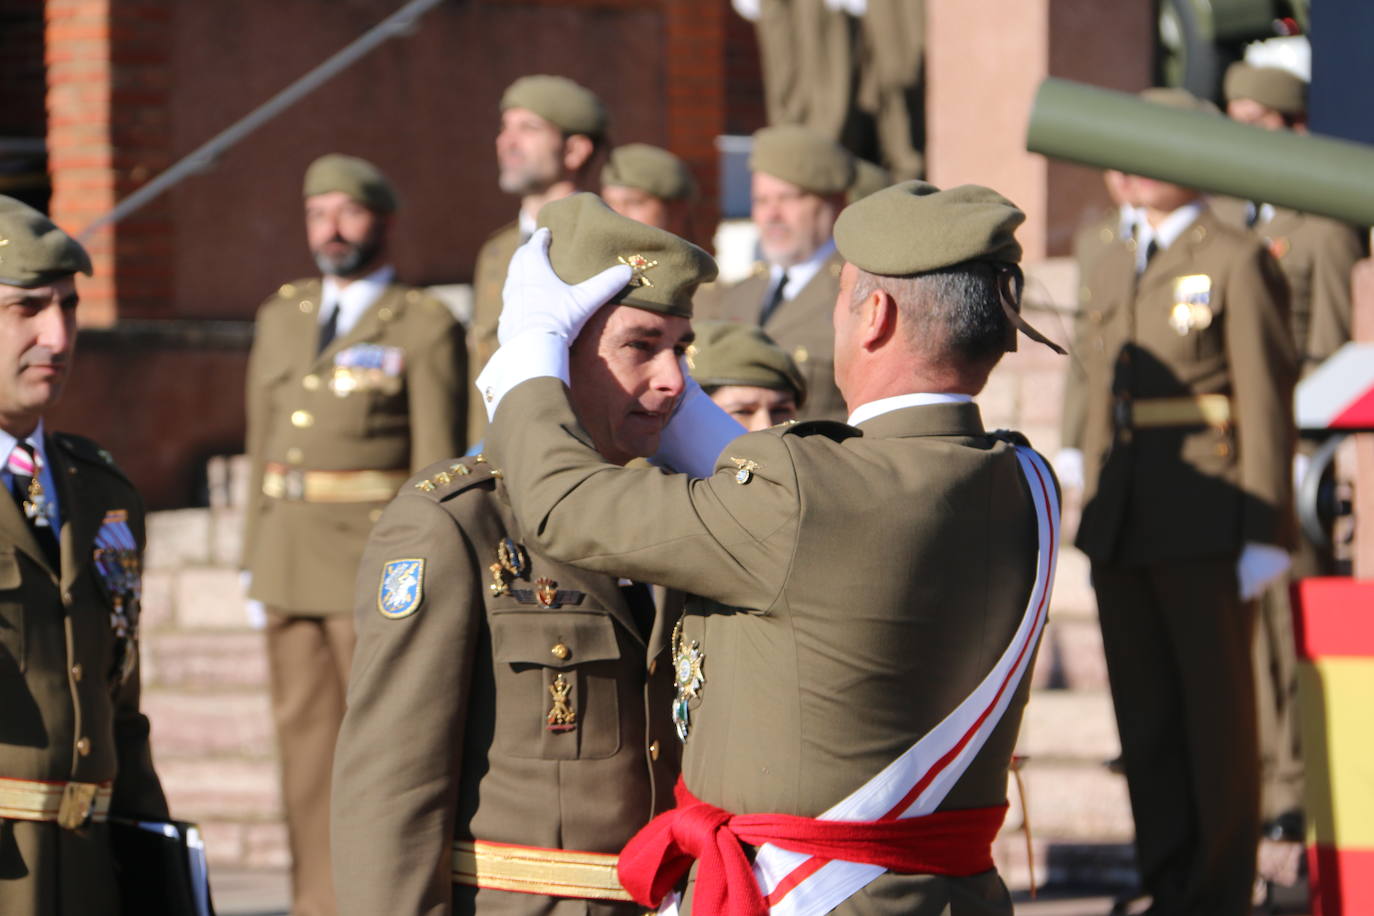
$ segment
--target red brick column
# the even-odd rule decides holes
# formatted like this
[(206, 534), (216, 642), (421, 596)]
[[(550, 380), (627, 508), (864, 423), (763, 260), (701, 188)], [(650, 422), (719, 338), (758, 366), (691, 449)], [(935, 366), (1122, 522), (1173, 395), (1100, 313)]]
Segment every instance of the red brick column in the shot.
[[(170, 163), (168, 112), (170, 0), (48, 0), (45, 6), (49, 169), (52, 181), (51, 217), (70, 232), (78, 233)], [(171, 293), (170, 228), (164, 202), (155, 202), (134, 216), (85, 240), (94, 262), (96, 276), (81, 283), (81, 324), (99, 326), (112, 325), (119, 315), (149, 317), (169, 314)]]

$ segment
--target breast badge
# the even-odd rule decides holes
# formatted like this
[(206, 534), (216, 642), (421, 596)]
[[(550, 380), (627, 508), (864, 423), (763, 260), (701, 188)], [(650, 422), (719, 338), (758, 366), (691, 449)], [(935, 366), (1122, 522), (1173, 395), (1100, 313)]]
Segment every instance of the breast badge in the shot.
[(506, 537), (497, 544), (497, 561), (488, 567), (493, 580), (489, 587), (493, 597), (501, 597), (511, 593), (509, 582), (510, 578), (525, 578), (528, 573), (528, 556), (523, 546)]
[(407, 617), (417, 612), (423, 597), (423, 583), (425, 560), (420, 558), (408, 558), (391, 561), (383, 565), (378, 597), (378, 610), (385, 618), (398, 619)]
[(547, 730), (555, 732), (565, 732), (576, 728), (576, 714), (569, 702), (573, 684), (569, 683), (563, 674), (559, 673), (548, 689), (552, 699), (552, 705), (546, 717)]
[(676, 692), (672, 710), (672, 717), (677, 735), (681, 741), (686, 742), (690, 729), (690, 702), (700, 697), (700, 690), (704, 682), (703, 666), (704, 655), (695, 639), (686, 645), (682, 633), (682, 619), (678, 620), (673, 633), (671, 642)]
[(761, 468), (761, 465), (750, 459), (735, 457), (728, 459), (737, 466), (738, 470), (734, 478), (737, 484), (744, 485), (750, 482), (754, 473)]
[(1176, 278), (1174, 285), (1174, 303), (1168, 319), (1171, 328), (1180, 336), (1185, 336), (1193, 331), (1205, 329), (1212, 324), (1214, 314), (1210, 306), (1211, 279), (1206, 275), (1189, 275)]
[(346, 397), (356, 391), (375, 390), (392, 393), (400, 390), (400, 381), (404, 366), (404, 350), (399, 347), (368, 344), (360, 344), (338, 352), (334, 358), (334, 366), (329, 378), (329, 388), (340, 398)]
[(128, 524), (128, 512), (122, 509), (107, 512), (94, 539), (93, 562), (98, 576), (111, 601), (110, 624), (117, 643), (115, 667), (111, 674), (112, 681), (124, 683), (132, 673), (137, 655), (137, 622), (141, 593), (141, 560), (136, 540)]

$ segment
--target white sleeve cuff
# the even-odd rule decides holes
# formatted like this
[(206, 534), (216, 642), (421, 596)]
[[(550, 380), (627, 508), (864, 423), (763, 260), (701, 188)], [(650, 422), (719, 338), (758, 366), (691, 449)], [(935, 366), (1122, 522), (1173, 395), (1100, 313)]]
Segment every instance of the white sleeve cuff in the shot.
[(530, 379), (547, 376), (560, 379), (565, 385), (569, 383), (569, 343), (565, 337), (545, 331), (529, 331), (518, 335), (498, 349), (474, 382), (490, 421), (493, 417), (501, 399), (518, 385)]
[(745, 428), (721, 408), (692, 380), (683, 396), (683, 400), (664, 429), (658, 451), (650, 460), (654, 463), (697, 478), (710, 477), (714, 472), (718, 457), (727, 444), (746, 432)]

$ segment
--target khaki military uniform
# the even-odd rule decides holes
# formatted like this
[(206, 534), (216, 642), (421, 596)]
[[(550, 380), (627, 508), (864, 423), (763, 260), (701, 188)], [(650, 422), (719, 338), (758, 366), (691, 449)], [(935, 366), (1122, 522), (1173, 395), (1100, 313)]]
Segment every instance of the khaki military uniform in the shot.
[(1286, 546), (1290, 541), (1290, 470), (1293, 436), (1291, 399), (1297, 364), (1289, 333), (1286, 290), (1277, 266), (1260, 243), (1204, 211), (1173, 244), (1156, 256), (1137, 279), (1133, 249), (1116, 243), (1099, 260), (1088, 281), (1101, 316), (1105, 359), (1090, 363), (1084, 449), (1086, 500), (1076, 542), (1091, 557), (1105, 649), (1136, 825), (1137, 860), (1145, 888), (1165, 913), (1248, 914), (1259, 821), (1251, 639), (1255, 606), (1239, 600), (1235, 563), (1246, 542)]
[[(481, 457), (431, 466), (404, 488), (373, 532), (357, 580), (358, 650), (335, 764), (334, 803), (335, 872), (341, 912), (369, 916), (379, 913), (639, 914), (632, 903), (566, 898), (551, 889), (567, 879), (548, 864), (525, 876), (527, 893), (472, 886), (472, 855), (454, 857), (454, 841), (494, 843), (615, 855), (637, 829), (670, 804), (679, 754), (670, 723), (671, 669), (665, 649), (681, 596), (667, 622), (647, 603), (632, 608), (615, 579), (555, 562), (530, 543), (512, 514), (504, 484)], [(492, 578), (502, 542), (524, 547), (525, 569)], [(555, 685), (568, 689), (564, 703), (572, 721), (553, 723)], [(413, 592), (387, 578), (423, 563)], [(540, 603), (540, 584), (547, 586), (554, 607)]]
[[(833, 359), (834, 343), (833, 316), (843, 259), (835, 252), (793, 299), (781, 302), (761, 327), (794, 359), (805, 380), (808, 395), (798, 418), (844, 420), (849, 413), (835, 383)], [(770, 288), (770, 272), (760, 263), (750, 277), (734, 285), (703, 290), (694, 302), (694, 315), (699, 320), (721, 319), (757, 324)]]
[[(522, 239), (518, 221), (512, 221), (491, 234), (479, 251), (474, 271), (472, 320), (468, 335), (468, 367), (467, 392), (473, 392), (476, 378), (498, 347), (498, 326), (502, 305), (502, 293), (509, 264)], [(467, 442), (473, 445), (482, 439), (487, 424), (486, 411), (475, 409), (468, 414)]]
[(1103, 313), (1094, 303), (1094, 292), (1089, 283), (1096, 261), (1116, 244), (1129, 244), (1132, 240), (1121, 237), (1121, 215), (1119, 209), (1113, 209), (1104, 217), (1081, 228), (1074, 236), (1073, 253), (1079, 276), (1078, 305), (1073, 327), (1073, 344), (1066, 373), (1061, 418), (1061, 447), (1081, 449), (1086, 418), (1088, 362), (1102, 359), (1105, 344), (1101, 332)]
[[(560, 382), (539, 377), (506, 394), (491, 430), (489, 454), (502, 465), (519, 522), (552, 557), (588, 570), (647, 579), (692, 592), (677, 649), (695, 648), (702, 683), (691, 699), (683, 768), (686, 785), (698, 799), (732, 812), (817, 816), (864, 784), (946, 716), (978, 684), (1010, 642), (1026, 608), (1036, 566), (1035, 513), (1012, 449), (984, 432), (976, 405), (944, 404), (900, 409), (853, 427), (830, 423), (803, 423), (745, 435), (726, 446), (714, 477), (696, 480), (651, 470), (610, 468), (581, 440)], [(884, 874), (835, 910), (846, 914), (1010, 914), (1011, 901), (996, 871), (961, 878)], [(1007, 771), (1030, 681), (1023, 680), (1000, 723), (941, 805), (942, 811), (1004, 804)]]
[[(59, 433), (48, 437), (44, 447), (57, 486), (62, 517), (60, 569), (52, 569), (11, 495), (0, 492), (0, 736), (0, 912), (28, 916), (109, 916), (120, 913), (115, 869), (104, 814), (164, 821), (169, 814), (149, 750), (149, 722), (140, 711), (140, 676), (135, 655), (127, 679), (120, 680), (121, 660), (138, 649), (112, 630), (113, 593), (93, 561), (103, 525), (124, 523), (141, 551), (144, 539), (143, 507), (137, 493), (104, 452), (86, 439)], [(94, 794), (96, 822), (81, 830), (65, 829), (55, 822), (63, 786), (71, 782), (103, 787)], [(34, 795), (34, 782), (49, 784), (45, 798)], [(137, 607), (130, 614), (136, 633)]]
[(283, 799), (290, 831), (297, 916), (333, 913), (328, 857), (328, 780), (353, 647), (352, 586), (366, 540), (382, 509), (413, 470), (461, 450), (467, 398), (463, 386), (466, 353), (461, 327), (443, 304), (417, 289), (391, 283), (349, 330), (316, 355), (322, 282), (314, 278), (285, 285), (260, 308), (248, 373), (248, 452), (251, 461), (250, 496), (245, 519), (244, 565), (252, 574), (250, 594), (269, 609), (267, 638), (274, 710), (283, 761)]

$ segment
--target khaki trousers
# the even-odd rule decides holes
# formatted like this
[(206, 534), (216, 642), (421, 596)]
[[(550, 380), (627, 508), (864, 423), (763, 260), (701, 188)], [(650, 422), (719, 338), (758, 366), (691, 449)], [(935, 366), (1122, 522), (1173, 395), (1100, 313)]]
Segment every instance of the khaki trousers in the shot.
[(1251, 656), (1255, 606), (1238, 598), (1234, 557), (1181, 560), (1152, 566), (1130, 568), (1094, 563), (1093, 572), (1107, 664), (1135, 823), (1137, 862), (1144, 890), (1154, 897), (1155, 911), (1173, 916), (1248, 916), (1259, 830), (1256, 707)]
[(292, 916), (333, 916), (336, 912), (329, 848), (330, 791), (334, 749), (345, 708), (346, 687), (356, 640), (352, 613), (313, 616), (291, 615), (269, 609), (266, 632), (271, 684), (272, 707), (280, 751), (282, 796), (292, 859)]

